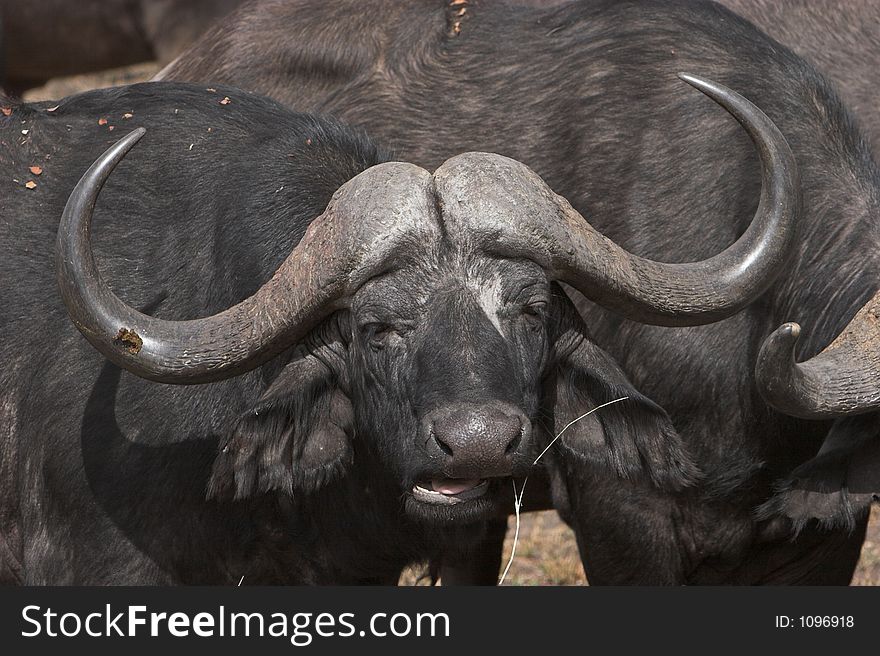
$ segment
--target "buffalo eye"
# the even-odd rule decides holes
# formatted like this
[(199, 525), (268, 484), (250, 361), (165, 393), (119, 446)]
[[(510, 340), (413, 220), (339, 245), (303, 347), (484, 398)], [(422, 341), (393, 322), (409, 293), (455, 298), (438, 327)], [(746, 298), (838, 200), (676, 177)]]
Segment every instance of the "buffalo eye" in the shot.
[(527, 327), (534, 331), (540, 331), (544, 326), (544, 318), (545, 308), (543, 304), (529, 304), (531, 305), (526, 305), (521, 308), (521, 317)]
[(361, 331), (368, 344), (374, 349), (378, 350), (384, 348), (391, 337), (402, 335), (405, 331), (389, 324), (378, 322), (372, 322), (362, 326)]

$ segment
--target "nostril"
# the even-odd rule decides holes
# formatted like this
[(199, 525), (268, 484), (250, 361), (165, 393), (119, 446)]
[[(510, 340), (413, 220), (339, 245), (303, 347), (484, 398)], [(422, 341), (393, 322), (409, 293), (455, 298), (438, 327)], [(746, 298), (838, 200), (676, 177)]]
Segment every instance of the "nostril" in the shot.
[(513, 453), (520, 445), (526, 429), (524, 425), (520, 421), (520, 425), (519, 429), (515, 434), (510, 440), (505, 449), (505, 455), (509, 455)]
[(452, 448), (441, 438), (435, 432), (431, 431), (435, 441), (442, 451), (448, 456), (452, 456), (453, 452)]

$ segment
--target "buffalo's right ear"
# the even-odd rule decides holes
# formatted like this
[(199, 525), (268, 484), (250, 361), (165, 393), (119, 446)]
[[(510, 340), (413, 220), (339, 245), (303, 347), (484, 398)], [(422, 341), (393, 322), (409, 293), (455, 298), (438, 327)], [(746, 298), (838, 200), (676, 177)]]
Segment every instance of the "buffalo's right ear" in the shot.
[(342, 475), (351, 462), (353, 452), (350, 439), (353, 425), (353, 408), (342, 384), (347, 348), (335, 329), (335, 320), (329, 327), (325, 325), (318, 336), (297, 347), (292, 359), (262, 395), (253, 409), (241, 416), (224, 442), (216, 458), (208, 488), (208, 498), (241, 499), (254, 494), (278, 490), (288, 493), (316, 491)]

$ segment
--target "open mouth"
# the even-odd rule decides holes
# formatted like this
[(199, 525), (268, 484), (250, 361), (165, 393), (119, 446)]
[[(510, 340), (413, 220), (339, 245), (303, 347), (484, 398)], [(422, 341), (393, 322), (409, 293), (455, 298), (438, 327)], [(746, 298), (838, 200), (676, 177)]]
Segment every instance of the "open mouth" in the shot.
[(458, 479), (441, 477), (434, 478), (429, 482), (416, 483), (412, 490), (413, 497), (420, 502), (435, 505), (453, 505), (473, 500), (484, 496), (489, 487), (489, 481), (485, 479)]

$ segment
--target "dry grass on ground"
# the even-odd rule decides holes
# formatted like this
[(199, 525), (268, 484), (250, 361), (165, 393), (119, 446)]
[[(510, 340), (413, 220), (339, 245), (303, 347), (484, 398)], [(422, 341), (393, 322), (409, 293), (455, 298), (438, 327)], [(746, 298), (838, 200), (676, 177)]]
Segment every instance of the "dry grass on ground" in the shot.
[(873, 586), (880, 585), (880, 506), (874, 505), (866, 539), (864, 543), (858, 567), (853, 578), (852, 585), (858, 585)]
[[(537, 513), (530, 513), (522, 517), (519, 542), (515, 558), (504, 584), (525, 586), (540, 585), (586, 585), (587, 581), (583, 571), (573, 533), (552, 511)], [(874, 506), (860, 561), (853, 578), (852, 585), (872, 586), (880, 584), (880, 506)], [(400, 582), (405, 585), (425, 585), (429, 583), (425, 578), (419, 578), (422, 573), (422, 568), (413, 568), (404, 574)], [(507, 564), (513, 542), (514, 522), (511, 518), (502, 561), (502, 569)]]

